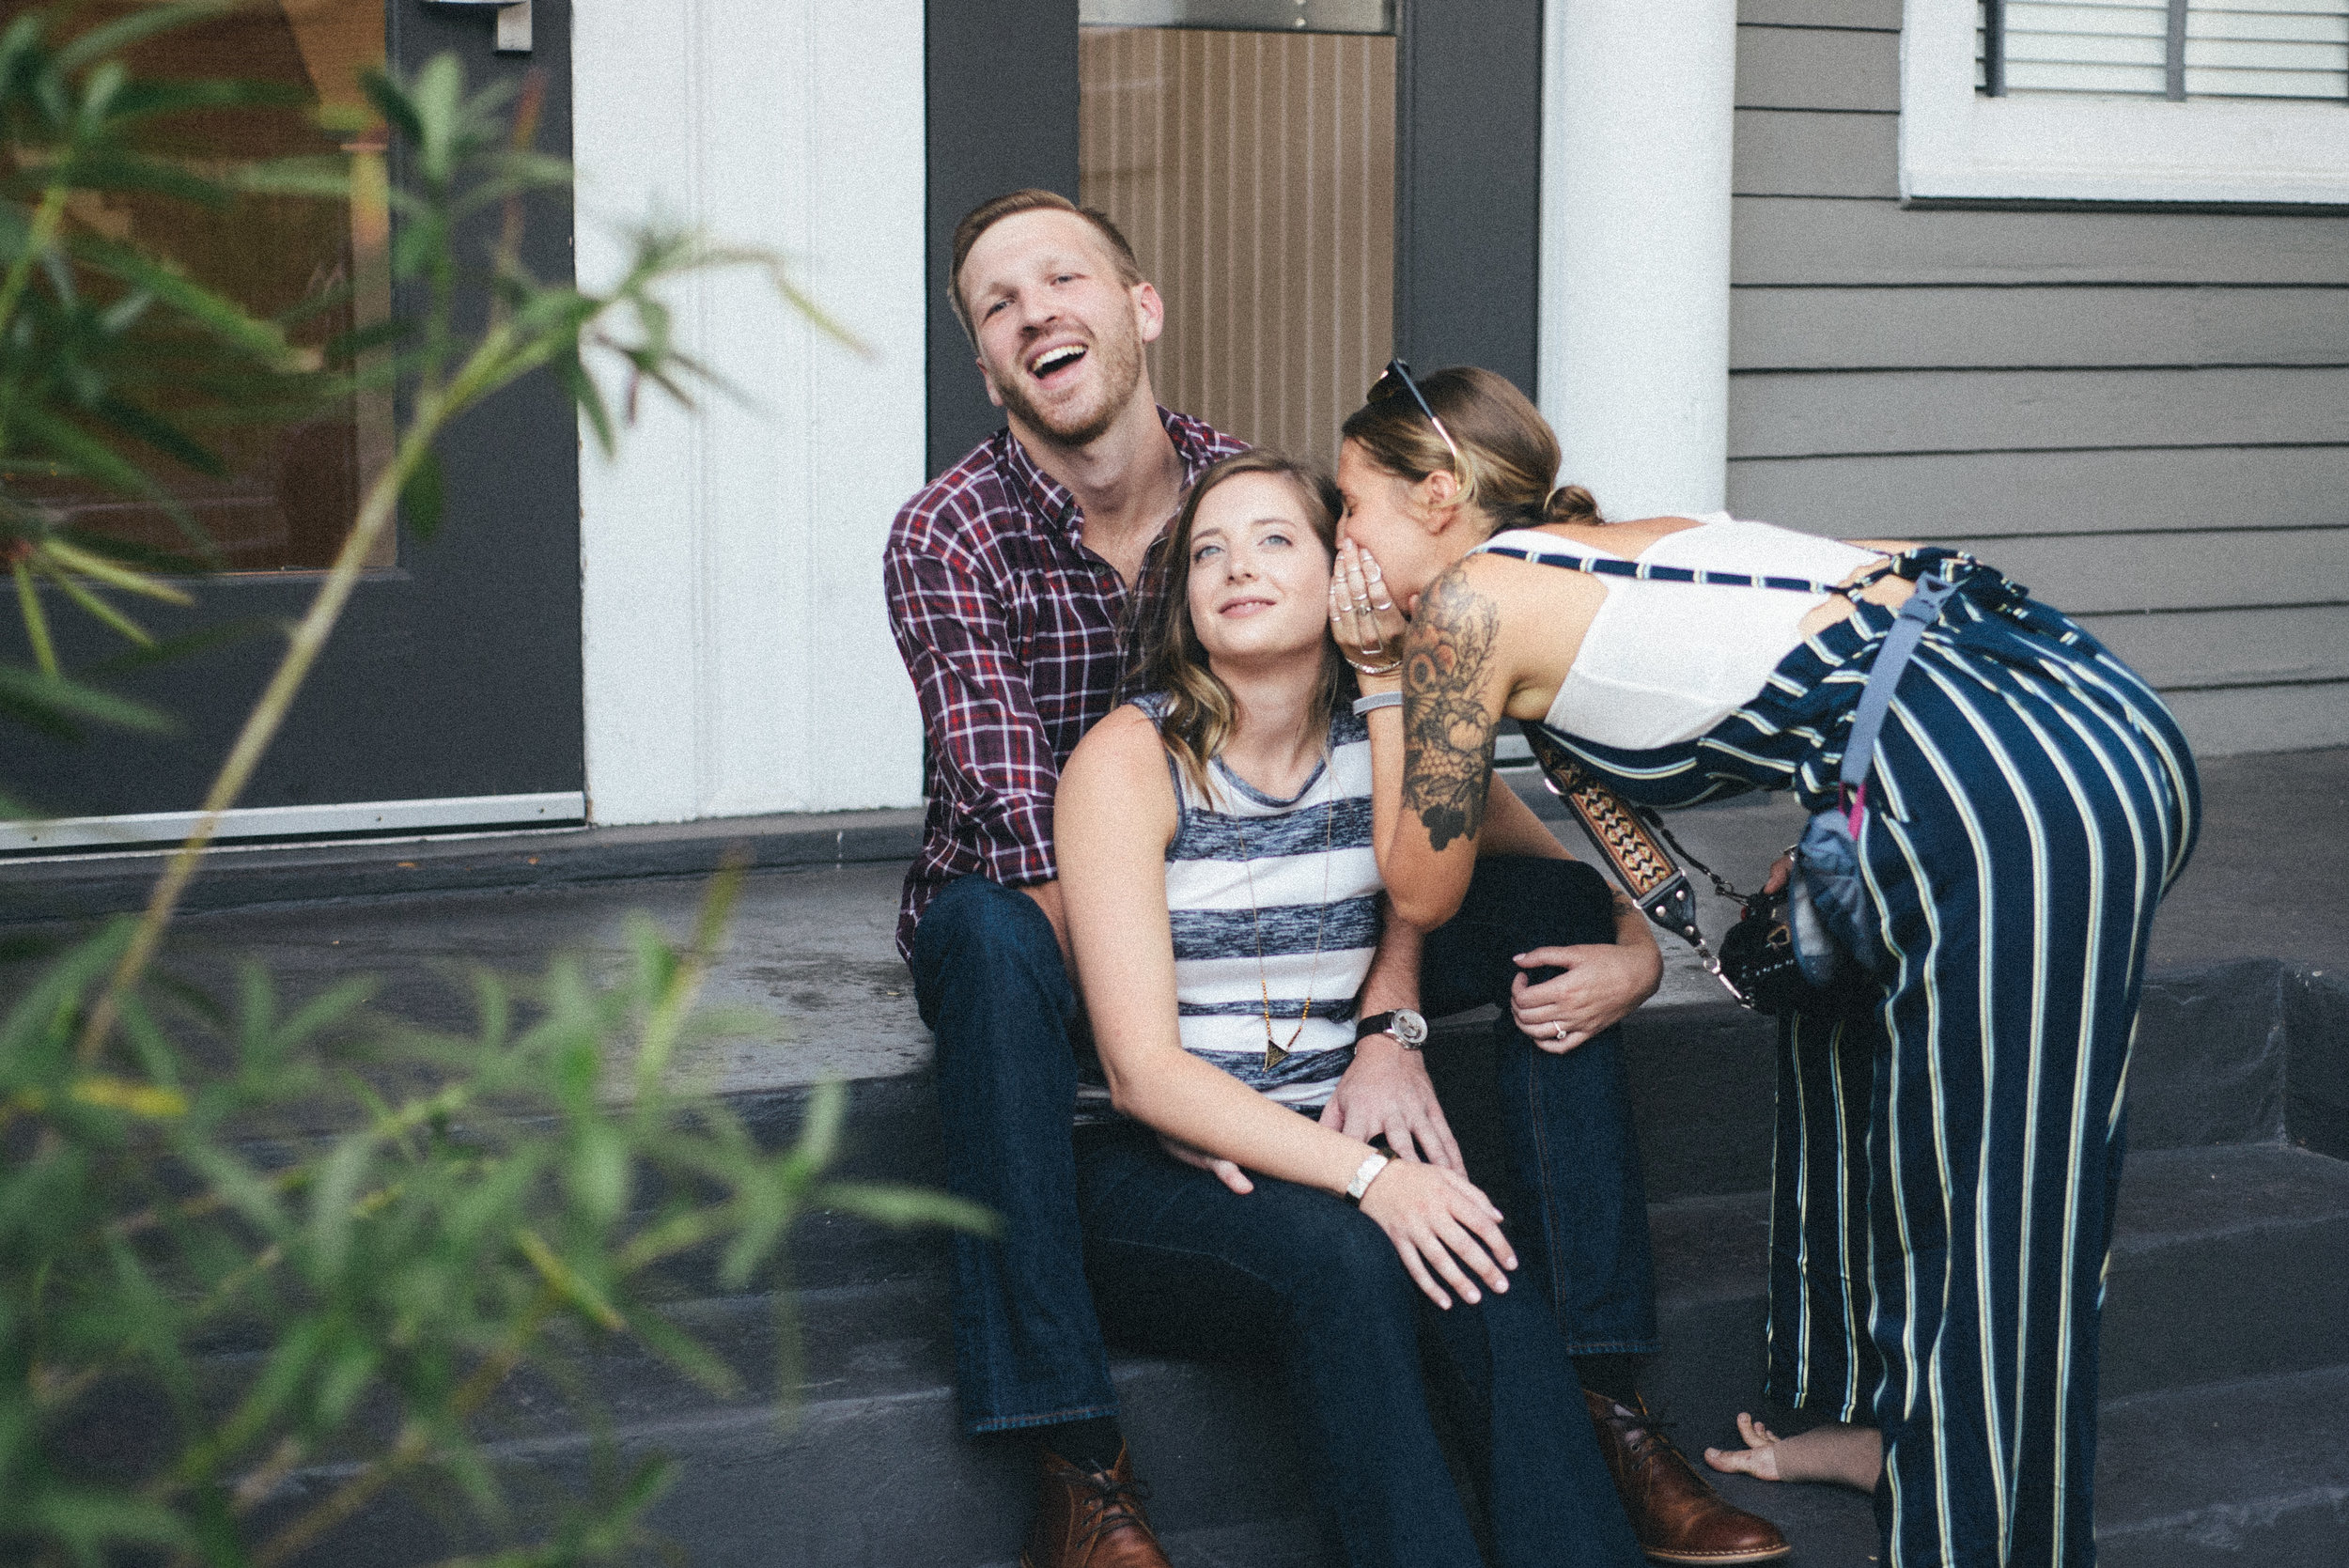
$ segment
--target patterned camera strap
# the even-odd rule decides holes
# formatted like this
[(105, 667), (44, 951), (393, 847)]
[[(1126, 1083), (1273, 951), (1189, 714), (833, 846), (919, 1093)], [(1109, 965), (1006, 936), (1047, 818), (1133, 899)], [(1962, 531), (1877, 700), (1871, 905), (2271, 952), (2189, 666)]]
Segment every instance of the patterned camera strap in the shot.
[(1718, 976), (1719, 968), (1699, 927), (1692, 886), (1673, 855), (1659, 839), (1659, 828), (1604, 784), (1539, 723), (1525, 721), (1520, 725), (1549, 789), (1569, 806), (1582, 829), (1631, 899), (1653, 923), (1691, 944)]

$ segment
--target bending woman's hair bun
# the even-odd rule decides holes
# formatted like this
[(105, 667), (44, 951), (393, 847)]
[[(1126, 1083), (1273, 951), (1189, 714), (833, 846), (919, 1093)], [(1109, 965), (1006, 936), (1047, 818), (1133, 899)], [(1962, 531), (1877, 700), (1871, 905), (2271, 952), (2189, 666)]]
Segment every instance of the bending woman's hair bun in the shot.
[(1595, 499), (1589, 489), (1578, 485), (1565, 485), (1552, 489), (1541, 508), (1541, 520), (1544, 523), (1595, 524), (1603, 521)]

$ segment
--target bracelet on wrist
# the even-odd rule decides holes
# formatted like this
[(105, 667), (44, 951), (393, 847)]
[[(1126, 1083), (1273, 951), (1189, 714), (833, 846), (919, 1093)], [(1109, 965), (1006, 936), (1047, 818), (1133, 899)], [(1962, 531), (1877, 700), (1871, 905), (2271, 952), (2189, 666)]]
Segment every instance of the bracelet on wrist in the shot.
[(1399, 659), (1378, 665), (1366, 664), (1348, 656), (1346, 661), (1360, 675), (1374, 676), (1383, 676), (1394, 675), (1400, 672), (1404, 662)]
[(1359, 1206), (1371, 1184), (1392, 1160), (1388, 1155), (1374, 1150), (1363, 1157), (1345, 1193), (1346, 1198)]
[(1400, 707), (1404, 701), (1403, 693), (1399, 691), (1377, 693), (1360, 697), (1351, 705), (1353, 713), (1358, 716), (1364, 716), (1373, 711), (1392, 707)]

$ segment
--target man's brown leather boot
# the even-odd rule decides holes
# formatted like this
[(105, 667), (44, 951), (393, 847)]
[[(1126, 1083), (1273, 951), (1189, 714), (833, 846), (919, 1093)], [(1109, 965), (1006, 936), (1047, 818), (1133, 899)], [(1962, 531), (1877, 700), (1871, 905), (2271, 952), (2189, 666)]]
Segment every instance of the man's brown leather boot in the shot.
[(1087, 1473), (1047, 1451), (1041, 1452), (1037, 1501), (1020, 1562), (1021, 1568), (1171, 1568), (1141, 1507), (1146, 1490), (1133, 1477), (1128, 1451), (1121, 1448), (1115, 1466), (1109, 1470)]
[(1653, 1560), (1672, 1564), (1726, 1565), (1769, 1562), (1788, 1556), (1792, 1549), (1774, 1524), (1727, 1503), (1658, 1430), (1641, 1399), (1627, 1406), (1594, 1390), (1583, 1390), (1601, 1449), (1641, 1549)]

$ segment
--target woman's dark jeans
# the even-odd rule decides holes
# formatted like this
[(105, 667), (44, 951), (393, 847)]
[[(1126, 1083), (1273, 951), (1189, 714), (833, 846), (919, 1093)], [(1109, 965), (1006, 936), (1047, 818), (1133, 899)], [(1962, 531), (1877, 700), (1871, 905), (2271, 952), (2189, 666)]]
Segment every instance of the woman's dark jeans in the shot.
[(1090, 1276), (1103, 1320), (1118, 1339), (1169, 1353), (1218, 1356), (1251, 1350), (1278, 1358), (1306, 1444), (1306, 1467), (1326, 1530), (1353, 1568), (1478, 1568), (1483, 1560), (1430, 1419), (1421, 1364), (1421, 1328), (1442, 1352), (1432, 1371), (1463, 1384), (1481, 1426), (1472, 1435), (1498, 1560), (1517, 1568), (1641, 1562), (1641, 1557), (1600, 1454), (1563, 1340), (1535, 1283), (1520, 1270), (1515, 1289), (1439, 1312), (1414, 1285), (1385, 1233), (1343, 1198), (1264, 1177), (1247, 1196), (1231, 1193), (1215, 1176), (1167, 1157), (1147, 1130), (1128, 1125), (1081, 1129), (1076, 1139), (1079, 1200)]
[[(937, 1036), (937, 1071), (950, 1190), (994, 1209), (1005, 1221), (999, 1239), (955, 1238), (954, 1320), (959, 1400), (966, 1428), (976, 1435), (1114, 1413), (1117, 1407), (1095, 1307), (1084, 1278), (1070, 1126), (1077, 1080), (1070, 1035), (1078, 1003), (1048, 920), (1028, 895), (972, 875), (948, 886), (929, 906), (916, 932), (912, 967), (921, 1016)], [(1497, 1001), (1498, 1089), (1515, 1192), (1495, 1192), (1521, 1257), (1520, 1278), (1542, 1281), (1570, 1353), (1645, 1353), (1657, 1348), (1646, 1211), (1617, 1030), (1561, 1056), (1540, 1050), (1512, 1026), (1505, 1011), (1516, 954), (1536, 946), (1612, 941), (1612, 895), (1601, 876), (1582, 862), (1496, 857), (1480, 862), (1461, 911), (1429, 937), (1422, 965), (1422, 1010), (1434, 1017)]]

